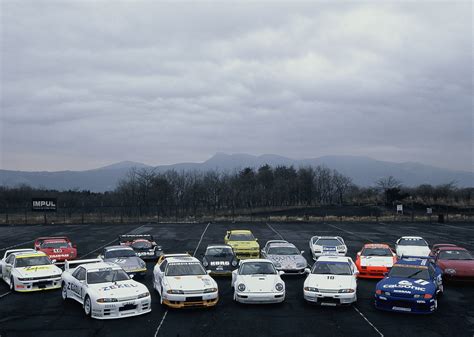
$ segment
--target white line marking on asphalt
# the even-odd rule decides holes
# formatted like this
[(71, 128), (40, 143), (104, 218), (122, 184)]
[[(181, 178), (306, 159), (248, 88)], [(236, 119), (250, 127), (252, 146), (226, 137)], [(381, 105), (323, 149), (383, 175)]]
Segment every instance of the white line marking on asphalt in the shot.
[(335, 225), (329, 224), (328, 225), (330, 226), (337, 229), (345, 232), (357, 237), (362, 238), (370, 242), (374, 242), (374, 241), (364, 236), (362, 236), (353, 232), (346, 230)]
[[(164, 322), (168, 312), (168, 309), (166, 309), (166, 310), (160, 322), (160, 323), (155, 332), (154, 337), (157, 337), (160, 330)], [(197, 246), (195, 250), (194, 251), (193, 256), (195, 256), (199, 248), (203, 238), (211, 222), (209, 222), (205, 228), (201, 236)]]
[[(91, 251), (84, 255), (82, 255), (80, 259), (81, 259), (93, 253), (110, 244), (118, 240), (116, 238), (111, 241), (97, 248), (92, 251)], [(131, 232), (133, 232), (141, 228), (146, 225), (142, 225), (138, 227), (127, 233), (125, 234), (134, 234)]]
[(274, 232), (283, 240), (285, 240), (283, 236), (277, 231), (268, 223), (265, 224)]
[(353, 307), (358, 314), (379, 334), (379, 336), (384, 337), (384, 335), (377, 329), (375, 325), (368, 320), (365, 315), (361, 312), (354, 306)]
[(0, 298), (2, 298), (12, 293), (11, 291), (8, 292), (0, 295)]
[(0, 249), (0, 251), (7, 250), (11, 248), (13, 248), (29, 243), (33, 242), (36, 240), (31, 240), (29, 241), (28, 241), (17, 244), (7, 247), (3, 248)]

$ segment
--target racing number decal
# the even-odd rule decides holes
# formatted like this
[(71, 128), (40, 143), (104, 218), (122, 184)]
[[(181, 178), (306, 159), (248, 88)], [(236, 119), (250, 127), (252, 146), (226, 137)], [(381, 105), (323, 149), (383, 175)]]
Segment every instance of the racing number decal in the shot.
[(329, 279), (333, 280), (334, 278), (334, 276), (333, 275), (329, 275), (328, 277), (327, 275), (327, 279)]
[(67, 286), (67, 289), (71, 291), (80, 298), (82, 299), (82, 287), (77, 285), (77, 284), (70, 282), (69, 282)]

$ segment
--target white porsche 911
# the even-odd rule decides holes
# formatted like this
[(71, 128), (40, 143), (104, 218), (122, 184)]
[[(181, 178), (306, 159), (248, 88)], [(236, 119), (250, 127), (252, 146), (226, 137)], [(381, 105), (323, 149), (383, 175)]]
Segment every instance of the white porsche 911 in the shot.
[(62, 270), (53, 264), (49, 258), (45, 253), (29, 249), (14, 249), (5, 251), (4, 257), (0, 262), (0, 274), (2, 279), (9, 285), (10, 289), (19, 292), (28, 292), (55, 289), (60, 288)]
[(427, 242), (421, 237), (413, 236), (405, 236), (398, 239), (395, 246), (397, 257), (428, 257), (431, 251), (429, 247)]
[(151, 312), (151, 296), (146, 286), (131, 279), (125, 271), (119, 266), (115, 264), (102, 261), (98, 259), (91, 259), (87, 260), (77, 260), (65, 263), (65, 270), (62, 275), (62, 300), (73, 299), (82, 304), (86, 315), (98, 319), (108, 319), (121, 318), (135, 316)]
[(304, 299), (310, 302), (324, 305), (333, 306), (345, 304), (351, 304), (357, 300), (357, 277), (358, 272), (356, 266), (350, 257), (328, 256), (321, 256), (314, 264), (312, 269), (307, 271), (309, 274), (304, 283)]
[(168, 255), (163, 255), (155, 266), (153, 274), (153, 285), (160, 295), (160, 303), (173, 308), (192, 307), (211, 307), (216, 305), (218, 301), (218, 288), (217, 284), (213, 278), (209, 276), (199, 260), (187, 254), (172, 254)]
[(328, 255), (334, 255), (345, 256), (347, 252), (347, 247), (342, 237), (338, 236), (314, 236), (309, 240), (309, 245), (310, 251), (314, 260), (321, 256)]
[(284, 301), (285, 297), (285, 284), (280, 275), (285, 273), (282, 271), (277, 271), (272, 261), (265, 259), (254, 259), (252, 260), (241, 260), (239, 268), (232, 273), (232, 281), (231, 285), (234, 289), (234, 300), (241, 303), (279, 303)]

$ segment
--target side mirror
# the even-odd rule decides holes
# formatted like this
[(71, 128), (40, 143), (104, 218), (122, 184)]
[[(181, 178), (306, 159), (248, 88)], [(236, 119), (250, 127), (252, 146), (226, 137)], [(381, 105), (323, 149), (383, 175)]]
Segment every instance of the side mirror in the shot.
[(278, 272), (279, 275), (284, 275), (285, 273), (285, 272), (281, 270), (279, 271)]
[(358, 251), (357, 256), (361, 256), (361, 252), (359, 252)]
[(301, 250), (301, 254), (304, 254), (305, 251), (303, 250)]
[(383, 274), (384, 277), (388, 277), (388, 272), (386, 272), (384, 273)]
[(211, 270), (206, 270), (207, 274), (210, 275), (211, 274)]
[(355, 275), (359, 275), (360, 272), (358, 270), (354, 271), (353, 275), (354, 274)]
[(55, 259), (51, 260), (52, 263), (54, 264), (58, 261)]
[(135, 276), (135, 274), (131, 274), (130, 277), (132, 280)]
[(305, 268), (304, 271), (306, 274), (310, 274), (311, 270), (309, 268)]
[(258, 238), (255, 238), (255, 241), (258, 242)]
[(73, 248), (77, 249), (77, 245), (75, 244), (74, 243)]

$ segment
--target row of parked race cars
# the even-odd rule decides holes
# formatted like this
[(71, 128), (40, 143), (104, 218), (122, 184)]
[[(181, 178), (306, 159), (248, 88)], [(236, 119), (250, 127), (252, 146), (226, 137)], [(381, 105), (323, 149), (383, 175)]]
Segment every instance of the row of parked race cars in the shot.
[(187, 253), (177, 254), (164, 254), (161, 246), (157, 245), (151, 235), (119, 235), (120, 245), (104, 247), (96, 259), (76, 260), (78, 250), (67, 237), (49, 237), (35, 239), (34, 248), (7, 250), (0, 262), (1, 277), (13, 291), (26, 292), (61, 288), (62, 299), (75, 299), (82, 304), (85, 314), (94, 318), (105, 319), (133, 316), (151, 312), (151, 295), (146, 286), (134, 280), (134, 276), (144, 276), (147, 270), (144, 259), (158, 259), (153, 271), (153, 286), (160, 296), (160, 303), (172, 308), (193, 307), (213, 307), (219, 300), (218, 286), (212, 276), (230, 275), (234, 301), (242, 303), (276, 303), (285, 301), (286, 288), (281, 275), (307, 275), (303, 287), (303, 298), (309, 302), (327, 306), (348, 305), (357, 301), (357, 278), (381, 279), (375, 287), (375, 308), (391, 311), (418, 313), (432, 313), (437, 309), (439, 296), (444, 292), (443, 280), (474, 281), (474, 257), (465, 249), (452, 244), (436, 244), (429, 248), (428, 244), (422, 237), (408, 236), (402, 237), (396, 241), (395, 250), (385, 243), (368, 243), (357, 253), (355, 261), (346, 256), (347, 246), (340, 236), (313, 236), (308, 243), (314, 263), (311, 268), (300, 250), (295, 245), (284, 240), (269, 240), (261, 250), (256, 238), (247, 230), (233, 230), (226, 233), (223, 244), (214, 244), (207, 247), (201, 261)]

